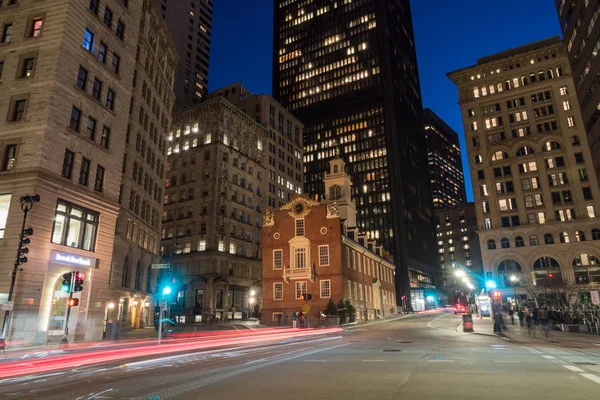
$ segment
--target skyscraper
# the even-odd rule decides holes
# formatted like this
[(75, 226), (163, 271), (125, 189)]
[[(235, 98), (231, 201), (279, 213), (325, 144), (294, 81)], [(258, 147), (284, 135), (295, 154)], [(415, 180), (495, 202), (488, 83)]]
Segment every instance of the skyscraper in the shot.
[(431, 109), (427, 108), (424, 112), (425, 135), (426, 135), (429, 163), (429, 167), (434, 208), (441, 208), (450, 207), (466, 203), (465, 185), (461, 157), (458, 134), (450, 127), (436, 114)]
[(175, 97), (174, 112), (200, 102), (208, 91), (208, 76), (212, 21), (212, 0), (193, 0), (189, 2), (180, 0), (155, 0), (159, 6), (172, 38), (176, 44), (179, 60), (175, 70), (174, 87)]
[(335, 156), (339, 147), (340, 156), (346, 161), (354, 184), (352, 194), (358, 206), (358, 229), (372, 239), (376, 239), (393, 253), (397, 267), (396, 279), (398, 304), (402, 295), (408, 295), (408, 266), (427, 271), (437, 264), (435, 257), (434, 229), (419, 83), (409, 0), (347, 1), (316, 1), (308, 3), (291, 0), (275, 1), (273, 92), (275, 98), (305, 124), (304, 144), (305, 150), (305, 191), (310, 195), (325, 196), (323, 179), (328, 169), (328, 160)]
[(575, 85), (577, 100), (580, 106), (597, 177), (600, 170), (600, 124), (596, 123), (600, 116), (600, 93), (598, 89), (600, 82), (600, 64), (596, 57), (600, 51), (600, 23), (596, 23), (600, 13), (600, 2), (596, 0), (582, 2), (555, 0), (568, 57)]

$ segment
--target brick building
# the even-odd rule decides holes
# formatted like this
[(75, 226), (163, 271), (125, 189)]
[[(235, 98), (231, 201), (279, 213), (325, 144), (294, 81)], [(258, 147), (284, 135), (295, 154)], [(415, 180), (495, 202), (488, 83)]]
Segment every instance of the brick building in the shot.
[[(262, 300), (261, 323), (268, 325), (276, 324), (280, 315), (290, 317), (294, 311), (300, 312), (305, 302), (299, 298), (301, 294), (310, 293), (312, 298), (307, 316), (309, 323), (315, 324), (330, 299), (336, 304), (342, 299), (349, 299), (356, 309), (358, 319), (372, 319), (396, 313), (396, 296), (394, 280), (395, 266), (388, 260), (382, 247), (363, 236), (357, 234), (355, 205), (351, 198), (351, 182), (342, 159), (337, 157), (329, 161), (330, 172), (325, 175), (324, 182), (328, 200), (320, 203), (303, 195), (297, 196), (272, 214), (265, 215), (262, 232)], [(291, 317), (286, 321), (291, 325)]]

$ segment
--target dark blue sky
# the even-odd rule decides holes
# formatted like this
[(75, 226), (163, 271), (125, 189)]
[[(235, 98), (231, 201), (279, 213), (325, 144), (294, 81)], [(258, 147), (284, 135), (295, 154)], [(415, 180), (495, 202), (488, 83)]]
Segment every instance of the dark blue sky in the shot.
[[(495, 1), (473, 0), (412, 0), (413, 19), (423, 101), (423, 105), (432, 109), (460, 134), (468, 197), (472, 201), (472, 192), (468, 170), (461, 118), (457, 102), (457, 93), (454, 85), (446, 76), (447, 72), (474, 64), (477, 58), (559, 34), (560, 30), (553, 0), (505, 0)], [(215, 0), (214, 5), (210, 68), (209, 73), (209, 90), (213, 90), (241, 80), (245, 86), (254, 93), (271, 93), (273, 0)]]

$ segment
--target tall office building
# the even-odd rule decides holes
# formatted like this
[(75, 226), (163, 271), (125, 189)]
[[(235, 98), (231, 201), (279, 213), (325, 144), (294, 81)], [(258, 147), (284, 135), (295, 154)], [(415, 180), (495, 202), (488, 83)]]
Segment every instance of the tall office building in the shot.
[(120, 210), (115, 233), (115, 241), (106, 316), (106, 321), (117, 323), (124, 329), (144, 327), (153, 323), (153, 309), (152, 294), (156, 289), (158, 271), (152, 271), (151, 264), (160, 262), (159, 253), (161, 234), (161, 222), (166, 164), (167, 134), (171, 121), (171, 111), (174, 100), (173, 89), (173, 71), (177, 62), (176, 49), (157, 7), (153, 0), (144, 0), (139, 31), (138, 49), (133, 73), (132, 96), (129, 106), (129, 119), (125, 136), (125, 152), (122, 162), (122, 177), (119, 196)]
[(328, 169), (328, 161), (338, 153), (347, 162), (354, 185), (352, 195), (358, 206), (358, 229), (372, 239), (376, 239), (393, 253), (397, 267), (397, 290), (398, 304), (403, 295), (409, 295), (408, 267), (429, 271), (436, 266), (433, 216), (422, 114), (422, 108), (409, 0), (365, 1), (325, 1), (303, 2), (291, 0), (275, 1), (273, 89), (274, 97), (305, 124), (304, 144), (305, 152), (305, 191), (310, 195), (325, 196), (323, 179)]
[(444, 208), (464, 204), (466, 200), (465, 185), (461, 157), (458, 134), (451, 128), (436, 114), (430, 108), (424, 109), (424, 124), (427, 146), (433, 203), (434, 208)]
[(600, 177), (600, 123), (596, 123), (600, 116), (600, 91), (598, 91), (600, 83), (600, 64), (596, 58), (600, 50), (600, 23), (596, 23), (600, 14), (600, 2), (596, 0), (577, 1), (555, 0), (568, 57), (575, 83), (576, 96), (583, 118), (583, 122), (591, 149), (591, 154), (597, 177)]
[(212, 0), (193, 0), (189, 1), (177, 0), (155, 0), (159, 6), (172, 38), (176, 44), (179, 61), (175, 70), (174, 86), (175, 96), (174, 112), (195, 104), (199, 103), (208, 92), (208, 85), (209, 63), (212, 23)]
[(565, 47), (558, 36), (478, 59), (477, 64), (447, 74), (457, 86), (465, 133), (474, 193), (483, 264), (487, 280), (495, 280), (505, 297), (513, 297), (511, 276), (515, 276), (519, 285), (518, 296), (526, 296), (525, 286), (541, 288), (566, 284), (586, 284), (600, 281), (600, 221), (598, 217), (600, 198), (598, 186)]
[(140, 20), (143, 1), (99, 0), (24, 0), (16, 2), (4, 2), (0, 9), (2, 90), (0, 96), (4, 117), (0, 119), (1, 156), (0, 203), (0, 230), (2, 251), (0, 258), (0, 300), (6, 300), (23, 218), (20, 203), (20, 196), (38, 194), (41, 199), (28, 214), (28, 223), (33, 229), (27, 262), (17, 274), (13, 300), (14, 306), (9, 323), (8, 339), (25, 343), (43, 343), (61, 340), (65, 332), (68, 293), (62, 291), (63, 274), (72, 271), (85, 273), (83, 291), (76, 293), (79, 303), (70, 313), (69, 340), (97, 340), (101, 338), (108, 295), (124, 153)]

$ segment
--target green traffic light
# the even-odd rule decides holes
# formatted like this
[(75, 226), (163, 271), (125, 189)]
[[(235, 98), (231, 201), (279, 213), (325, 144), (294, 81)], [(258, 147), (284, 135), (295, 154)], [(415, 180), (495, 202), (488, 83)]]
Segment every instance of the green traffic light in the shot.
[(63, 285), (61, 290), (64, 292), (68, 293), (69, 291), (70, 293), (70, 287), (67, 285)]
[(171, 294), (172, 290), (171, 287), (167, 286), (163, 288), (163, 295), (167, 295)]

